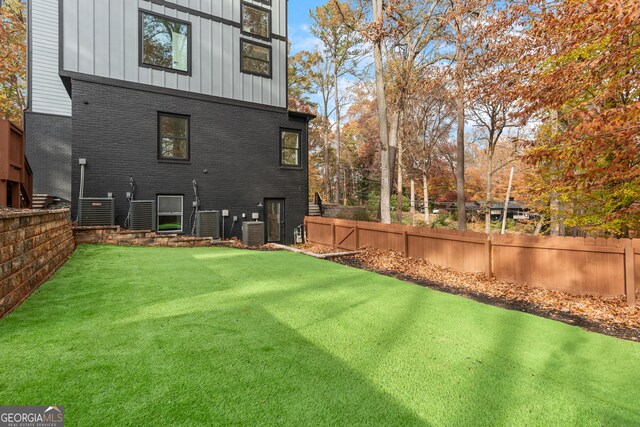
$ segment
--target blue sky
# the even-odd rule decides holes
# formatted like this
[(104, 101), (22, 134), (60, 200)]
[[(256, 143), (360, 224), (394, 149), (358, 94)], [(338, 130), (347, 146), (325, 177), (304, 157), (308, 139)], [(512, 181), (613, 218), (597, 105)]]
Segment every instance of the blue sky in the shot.
[(311, 22), (309, 15), (309, 10), (324, 4), (327, 0), (288, 0), (289, 38), (292, 44), (291, 52), (295, 53), (301, 50), (310, 50), (316, 45), (315, 38), (309, 33), (308, 29)]

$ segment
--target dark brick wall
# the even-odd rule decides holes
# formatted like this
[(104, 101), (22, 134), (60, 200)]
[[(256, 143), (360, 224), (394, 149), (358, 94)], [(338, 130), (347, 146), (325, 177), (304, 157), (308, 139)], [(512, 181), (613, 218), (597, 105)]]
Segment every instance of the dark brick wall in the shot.
[(71, 196), (71, 133), (72, 127), (71, 118), (67, 117), (26, 112), (25, 119), (26, 155), (33, 172), (33, 194), (48, 194), (70, 200)]
[[(233, 230), (233, 235), (240, 237), (243, 212), (249, 220), (253, 212), (259, 212), (262, 220), (265, 214), (257, 205), (266, 198), (285, 198), (286, 242), (292, 242), (294, 228), (303, 223), (307, 207), (307, 137), (305, 120), (291, 120), (286, 112), (277, 112), (211, 102), (74, 80), (73, 85), (73, 125), (72, 192), (74, 201), (78, 198), (80, 174), (78, 158), (87, 158), (84, 197), (104, 197), (111, 191), (116, 199), (116, 223), (122, 225), (127, 215), (128, 205), (125, 194), (129, 189), (129, 176), (133, 176), (136, 182), (136, 200), (154, 199), (159, 194), (184, 194), (185, 231), (187, 229), (193, 201), (192, 179), (198, 180), (201, 209), (230, 209), (230, 218), (226, 221), (225, 236), (229, 236), (232, 216), (238, 216), (239, 220)], [(191, 160), (188, 165), (157, 161), (157, 121), (158, 111), (191, 116)], [(302, 149), (303, 169), (282, 169), (279, 165), (279, 141), (281, 128), (303, 130)]]

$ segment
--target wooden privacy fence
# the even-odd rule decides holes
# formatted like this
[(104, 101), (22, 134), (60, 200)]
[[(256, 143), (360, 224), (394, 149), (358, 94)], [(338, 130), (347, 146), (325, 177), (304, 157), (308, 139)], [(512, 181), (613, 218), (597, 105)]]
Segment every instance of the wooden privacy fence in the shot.
[(489, 277), (513, 283), (521, 283), (571, 293), (610, 296), (626, 296), (628, 303), (635, 306), (636, 292), (636, 278), (640, 276), (640, 241), (628, 239), (619, 239), (497, 235), (489, 239), (485, 233), (463, 232), (457, 231), (316, 217), (305, 217), (305, 223), (308, 242), (346, 250), (355, 250), (365, 247), (402, 252), (407, 257), (428, 260), (434, 264), (457, 271), (470, 273), (483, 272)]

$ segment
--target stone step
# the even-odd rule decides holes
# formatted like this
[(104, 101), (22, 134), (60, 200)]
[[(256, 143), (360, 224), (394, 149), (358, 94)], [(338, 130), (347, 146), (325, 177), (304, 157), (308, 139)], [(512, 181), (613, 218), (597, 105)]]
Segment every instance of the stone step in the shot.
[(309, 216), (321, 216), (321, 209), (319, 205), (315, 204), (309, 204)]

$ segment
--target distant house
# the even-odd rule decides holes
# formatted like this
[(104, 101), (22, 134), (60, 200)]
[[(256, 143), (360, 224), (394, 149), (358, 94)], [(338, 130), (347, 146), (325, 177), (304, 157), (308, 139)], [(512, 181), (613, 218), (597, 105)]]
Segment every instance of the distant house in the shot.
[[(50, 194), (72, 201), (72, 215), (76, 214), (79, 194), (89, 197), (114, 197), (116, 223), (123, 225), (129, 209), (130, 176), (135, 179), (135, 199), (156, 200), (158, 225), (163, 232), (189, 232), (189, 219), (194, 200), (192, 180), (197, 180), (201, 209), (229, 210), (225, 233), (237, 235), (242, 228), (232, 220), (250, 220), (255, 212), (265, 221), (267, 241), (292, 242), (294, 228), (301, 224), (308, 209), (307, 148), (308, 120), (313, 116), (287, 110), (287, 0), (218, 0), (214, 1), (134, 0), (91, 1), (55, 0), (29, 2), (29, 107), (25, 115), (27, 153), (34, 171), (34, 192)], [(82, 183), (80, 162), (86, 162), (84, 179)]]
[[(518, 201), (511, 200), (508, 205), (507, 218), (518, 220), (526, 220), (530, 218), (531, 214), (531, 209)], [(483, 201), (476, 202), (466, 202), (465, 206), (468, 217), (484, 217), (487, 202)], [(434, 205), (434, 212), (444, 214), (454, 213), (457, 209), (457, 202), (436, 202)], [(504, 202), (491, 202), (490, 209), (492, 220), (498, 220), (503, 217), (504, 207)]]

